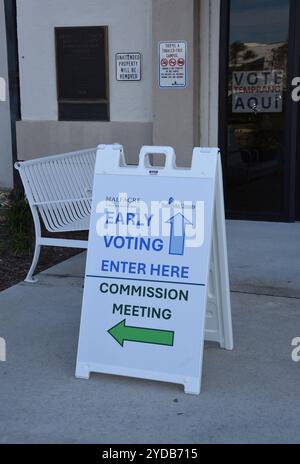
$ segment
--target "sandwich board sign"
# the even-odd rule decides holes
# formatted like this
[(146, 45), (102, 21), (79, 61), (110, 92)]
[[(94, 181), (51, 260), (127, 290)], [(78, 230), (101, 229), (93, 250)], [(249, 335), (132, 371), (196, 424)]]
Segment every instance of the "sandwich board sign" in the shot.
[[(233, 344), (222, 181), (220, 154), (218, 149), (194, 149), (191, 169), (180, 169), (176, 167), (175, 151), (170, 147), (143, 147), (140, 154), (139, 167), (126, 166), (122, 145), (98, 146), (95, 171), (88, 250), (81, 321), (75, 377), (88, 379), (91, 372), (112, 374), (182, 384), (187, 394), (200, 394), (204, 340), (218, 342), (221, 348), (232, 350)], [(150, 155), (165, 155), (165, 167), (157, 168), (150, 165)]]

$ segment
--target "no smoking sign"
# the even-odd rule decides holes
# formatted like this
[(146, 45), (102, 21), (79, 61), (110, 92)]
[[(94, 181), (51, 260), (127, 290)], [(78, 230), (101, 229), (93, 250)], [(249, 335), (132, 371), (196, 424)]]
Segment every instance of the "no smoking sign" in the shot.
[(159, 76), (158, 76), (160, 88), (187, 88), (187, 43), (174, 41), (175, 42), (163, 42), (159, 43)]

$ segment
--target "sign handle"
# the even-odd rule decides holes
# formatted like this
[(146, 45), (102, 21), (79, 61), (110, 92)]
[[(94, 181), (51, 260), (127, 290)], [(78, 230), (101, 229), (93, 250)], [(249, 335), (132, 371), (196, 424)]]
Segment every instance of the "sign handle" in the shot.
[(174, 169), (176, 166), (176, 157), (174, 149), (171, 147), (161, 147), (143, 146), (140, 152), (139, 159), (139, 169), (152, 168), (152, 166), (149, 161), (149, 155), (165, 155), (165, 164), (164, 168), (169, 170), (170, 169)]

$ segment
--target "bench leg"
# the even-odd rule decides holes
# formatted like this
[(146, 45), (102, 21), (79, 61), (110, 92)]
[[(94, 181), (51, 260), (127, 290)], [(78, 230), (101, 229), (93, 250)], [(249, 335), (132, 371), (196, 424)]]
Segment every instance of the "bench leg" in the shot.
[(25, 282), (30, 283), (34, 283), (38, 282), (38, 279), (34, 278), (33, 275), (34, 273), (39, 259), (41, 247), (41, 227), (38, 212), (36, 207), (32, 206), (31, 207), (31, 203), (30, 206), (33, 218), (35, 229), (35, 249), (33, 258), (31, 266), (25, 279)]
[(30, 283), (37, 283), (38, 281), (38, 279), (34, 278), (33, 275), (37, 265), (39, 259), (41, 247), (39, 244), (36, 244), (33, 258), (31, 266), (29, 271), (26, 277), (25, 282)]

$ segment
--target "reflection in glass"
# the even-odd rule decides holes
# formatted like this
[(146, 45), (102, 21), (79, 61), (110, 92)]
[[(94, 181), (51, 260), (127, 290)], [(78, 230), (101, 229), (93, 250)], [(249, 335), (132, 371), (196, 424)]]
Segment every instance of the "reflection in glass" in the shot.
[(230, 15), (229, 74), (228, 101), (228, 148), (226, 160), (227, 194), (227, 207), (231, 212), (265, 214), (281, 214), (284, 208), (284, 167), (285, 155), (284, 136), (287, 93), (288, 41), (289, 27), (289, 0), (232, 0)]

